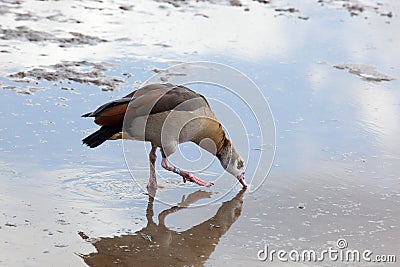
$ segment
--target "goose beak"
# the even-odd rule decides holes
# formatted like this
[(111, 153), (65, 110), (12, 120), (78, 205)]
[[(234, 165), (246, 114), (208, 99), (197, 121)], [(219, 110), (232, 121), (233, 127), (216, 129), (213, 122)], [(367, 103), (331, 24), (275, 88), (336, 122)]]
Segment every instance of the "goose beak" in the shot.
[(244, 179), (245, 179), (244, 174), (245, 174), (244, 172), (237, 177), (237, 178), (241, 184), (242, 184), (243, 188), (247, 188), (247, 185)]

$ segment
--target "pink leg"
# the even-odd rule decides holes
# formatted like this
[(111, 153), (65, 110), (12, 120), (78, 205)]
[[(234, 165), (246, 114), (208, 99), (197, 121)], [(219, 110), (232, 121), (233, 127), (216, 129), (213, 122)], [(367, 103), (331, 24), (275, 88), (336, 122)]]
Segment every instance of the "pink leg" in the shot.
[(244, 179), (246, 179), (244, 177), (244, 173), (242, 173), (238, 178), (239, 182), (242, 184), (243, 188), (247, 188), (247, 184)]
[(202, 180), (195, 176), (191, 173), (187, 171), (181, 170), (169, 164), (168, 159), (165, 157), (162, 158), (162, 162), (161, 164), (164, 169), (174, 172), (182, 176), (183, 180), (186, 184), (187, 181), (193, 182), (199, 185), (209, 187), (214, 184)]
[(157, 183), (155, 171), (155, 167), (156, 157), (157, 159), (156, 153), (157, 147), (152, 145), (152, 148), (149, 154), (150, 168), (150, 175), (149, 180), (147, 186), (149, 188), (157, 188)]

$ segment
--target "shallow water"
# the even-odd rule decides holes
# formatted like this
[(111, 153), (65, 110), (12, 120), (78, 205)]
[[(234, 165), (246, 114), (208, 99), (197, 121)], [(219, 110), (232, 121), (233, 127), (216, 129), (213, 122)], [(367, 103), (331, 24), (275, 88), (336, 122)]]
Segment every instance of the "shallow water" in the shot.
[[(0, 264), (7, 266), (85, 266), (85, 263), (160, 266), (170, 265), (219, 266), (264, 266), (272, 263), (258, 261), (256, 253), (266, 245), (271, 249), (298, 250), (335, 248), (337, 239), (346, 238), (349, 249), (372, 250), (375, 254), (398, 254), (400, 183), (399, 169), (400, 133), (399, 51), (400, 37), (397, 33), (400, 22), (396, 11), (400, 9), (397, 1), (386, 1), (380, 4), (372, 1), (341, 1), (269, 3), (244, 2), (242, 7), (204, 2), (183, 4), (177, 7), (162, 1), (139, 1), (132, 5), (123, 1), (15, 2), (0, 2), (0, 88), (1, 100), (0, 121), (0, 208)], [(122, 141), (109, 141), (95, 150), (81, 146), (81, 139), (98, 128), (90, 121), (79, 116), (106, 102), (125, 95), (160, 70), (180, 62), (213, 60), (235, 67), (256, 83), (270, 104), (276, 124), (276, 156), (267, 180), (258, 191), (241, 193), (231, 176), (225, 175), (209, 189), (183, 184), (175, 175), (164, 172), (157, 162), (159, 179), (167, 188), (158, 190), (156, 197), (179, 208), (150, 199), (137, 184), (145, 185), (149, 173), (146, 148), (140, 142), (131, 142), (128, 162), (135, 180), (126, 166)], [(217, 115), (238, 145), (242, 146), (239, 127), (218, 103), (230, 97), (197, 85), (192, 86), (211, 99)], [(262, 151), (271, 152), (274, 145), (261, 146), (255, 130), (248, 133), (250, 162), (246, 174), (251, 178), (256, 172), (253, 160)], [(187, 160), (210, 159), (193, 145), (185, 144), (180, 147)], [(213, 161), (211, 167), (198, 175), (211, 181), (223, 170)], [(195, 167), (175, 156), (185, 169)], [(200, 248), (196, 247), (199, 236), (214, 242), (202, 241)], [(270, 167), (267, 162), (258, 166), (264, 172)], [(336, 265), (331, 260), (314, 265)], [(135, 263), (137, 252), (145, 256)], [(373, 265), (378, 263), (361, 262), (356, 265)], [(46, 71), (28, 72), (39, 67)], [(232, 106), (241, 111), (240, 103)], [(276, 265), (286, 264), (275, 260)]]

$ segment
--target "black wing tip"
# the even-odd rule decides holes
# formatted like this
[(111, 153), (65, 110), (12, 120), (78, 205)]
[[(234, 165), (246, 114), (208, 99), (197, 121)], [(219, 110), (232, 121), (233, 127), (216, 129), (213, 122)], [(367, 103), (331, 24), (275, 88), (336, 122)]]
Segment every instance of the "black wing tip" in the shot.
[(87, 137), (82, 140), (82, 144), (87, 146), (91, 148), (95, 148), (97, 147), (105, 141), (99, 141), (97, 138), (97, 132), (95, 132), (93, 136), (93, 134)]
[(90, 140), (86, 140), (86, 138), (82, 140), (82, 145), (86, 145), (87, 147), (94, 148), (98, 147), (101, 143), (96, 142), (92, 140), (88, 141)]
[(86, 145), (87, 147), (94, 148), (98, 146), (99, 145), (94, 145), (87, 143), (83, 141), (82, 144), (82, 145)]
[(116, 125), (118, 126), (103, 126), (98, 130), (85, 138), (82, 141), (83, 143), (91, 148), (95, 148), (103, 143), (115, 134), (121, 131), (122, 130), (122, 126), (120, 125)]
[(82, 117), (91, 117), (92, 116), (92, 112), (87, 113), (80, 116)]

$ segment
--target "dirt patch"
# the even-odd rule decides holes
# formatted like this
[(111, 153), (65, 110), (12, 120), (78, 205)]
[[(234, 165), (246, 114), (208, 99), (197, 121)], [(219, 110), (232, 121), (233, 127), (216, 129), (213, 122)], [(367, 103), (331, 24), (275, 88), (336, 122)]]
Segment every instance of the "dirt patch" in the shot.
[(280, 12), (285, 12), (294, 13), (299, 12), (299, 10), (295, 8), (291, 7), (287, 8), (275, 8), (275, 11)]
[(359, 76), (364, 79), (364, 80), (377, 82), (388, 81), (394, 80), (395, 79), (387, 75), (383, 74), (376, 70), (377, 69), (373, 66), (362, 64), (343, 64), (339, 65), (334, 65), (335, 68), (343, 70), (347, 68), (348, 72), (356, 75)]
[(56, 82), (60, 82), (66, 80), (82, 83), (90, 84), (99, 86), (103, 91), (115, 90), (119, 84), (125, 82), (117, 77), (108, 76), (104, 75), (107, 70), (107, 64), (103, 63), (96, 63), (84, 61), (70, 62), (67, 61), (54, 65), (43, 67), (34, 68), (30, 70), (15, 73), (8, 76), (10, 78), (14, 81), (21, 82), (27, 81), (27, 78), (34, 78), (38, 80), (44, 80)]
[(46, 32), (33, 30), (25, 26), (20, 26), (13, 29), (6, 29), (0, 28), (0, 40), (16, 40), (34, 42), (49, 42), (58, 43), (60, 47), (67, 47), (79, 45), (95, 45), (102, 42), (107, 42), (107, 40), (98, 37), (90, 36), (75, 32), (70, 32), (71, 37), (65, 37), (61, 38), (54, 35)]
[(170, 78), (170, 77), (175, 76), (186, 76), (186, 74), (184, 73), (179, 73), (171, 72), (167, 69), (161, 69), (156, 68), (152, 69), (152, 71), (158, 74), (163, 73), (164, 75), (160, 77), (160, 80), (163, 82), (168, 82)]
[(318, 2), (322, 5), (337, 6), (339, 10), (340, 9), (344, 9), (348, 11), (351, 16), (358, 16), (362, 14), (367, 18), (368, 17), (366, 13), (367, 12), (373, 12), (385, 17), (392, 18), (393, 14), (392, 11), (388, 10), (384, 10), (385, 6), (385, 5), (380, 2), (375, 2), (375, 3), (371, 1), (369, 2), (363, 3), (363, 1), (351, 0), (318, 0)]
[(37, 31), (32, 30), (27, 27), (23, 26), (21, 26), (14, 29), (4, 29), (0, 28), (0, 39), (3, 40), (13, 40), (30, 41), (35, 42), (46, 41), (55, 39), (55, 36), (52, 35), (48, 33)]
[[(385, 4), (378, 2), (354, 0), (316, 0), (323, 6), (336, 7), (339, 9), (344, 9), (348, 11), (351, 16), (357, 16), (363, 14), (367, 19), (368, 17), (367, 12), (373, 12), (378, 14), (384, 17), (393, 18), (393, 12), (389, 10), (385, 10)], [(268, 0), (253, 0), (251, 1), (256, 2), (264, 4), (269, 7), (274, 9), (278, 16), (283, 15), (287, 15), (291, 13), (300, 13), (299, 9), (295, 7), (287, 7), (283, 6), (276, 1), (275, 2)], [(229, 0), (223, 1), (205, 0), (202, 2), (207, 2), (211, 4), (218, 4), (229, 5), (235, 7), (245, 7), (243, 11), (248, 11), (250, 10), (248, 6), (239, 0)], [(186, 6), (190, 6), (191, 1), (173, 0), (153, 0), (161, 3), (168, 4), (172, 6), (177, 8)], [(299, 19), (306, 20), (310, 17), (302, 15), (297, 17)]]
[(37, 92), (45, 91), (48, 89), (41, 87), (32, 87), (30, 86), (26, 88), (20, 88), (16, 86), (6, 85), (2, 85), (4, 86), (0, 86), (0, 88), (7, 90), (10, 90), (14, 91), (19, 94), (24, 95), (33, 95)]

